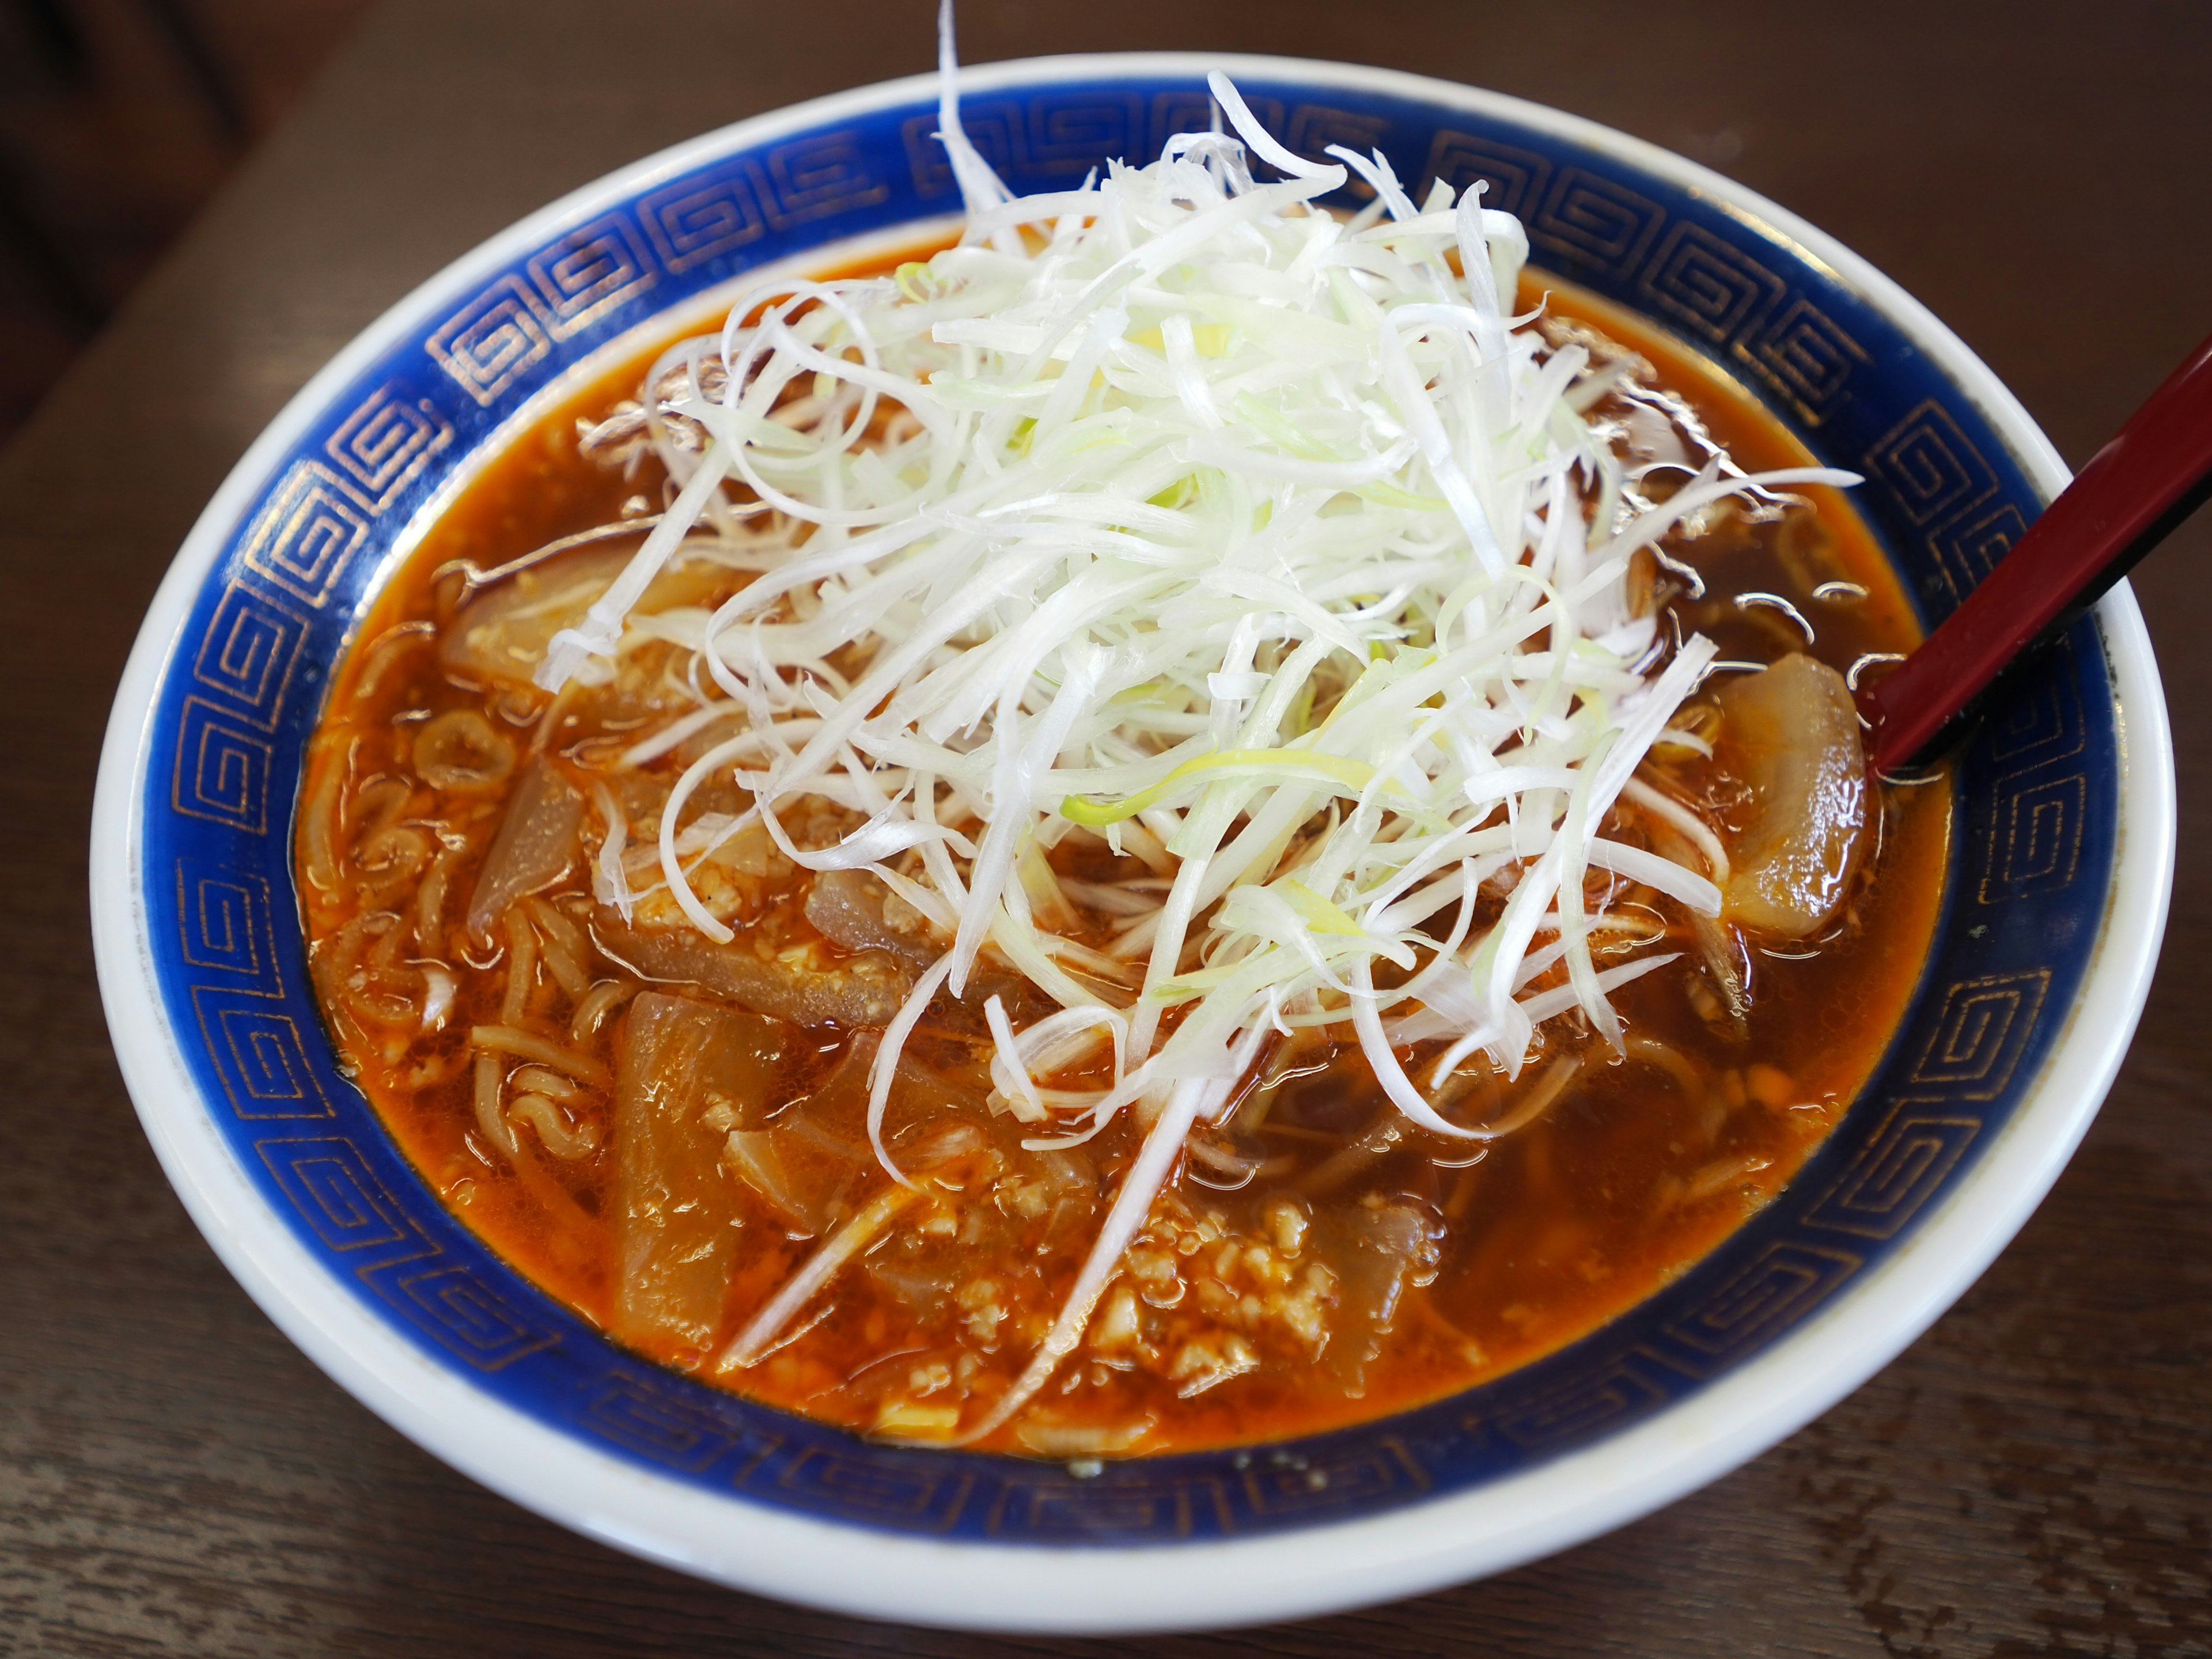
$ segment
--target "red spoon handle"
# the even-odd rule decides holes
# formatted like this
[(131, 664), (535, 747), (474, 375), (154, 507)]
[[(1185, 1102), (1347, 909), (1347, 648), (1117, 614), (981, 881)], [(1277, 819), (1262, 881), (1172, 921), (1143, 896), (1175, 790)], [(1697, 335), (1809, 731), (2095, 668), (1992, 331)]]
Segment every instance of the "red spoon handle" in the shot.
[(1869, 745), (1875, 769), (1887, 773), (1911, 762), (2021, 651), (2068, 623), (2194, 507), (2212, 477), (2212, 338), (2206, 339), (2095, 455), (1964, 602), (1901, 665), (1860, 690), (1858, 702), (1873, 727)]

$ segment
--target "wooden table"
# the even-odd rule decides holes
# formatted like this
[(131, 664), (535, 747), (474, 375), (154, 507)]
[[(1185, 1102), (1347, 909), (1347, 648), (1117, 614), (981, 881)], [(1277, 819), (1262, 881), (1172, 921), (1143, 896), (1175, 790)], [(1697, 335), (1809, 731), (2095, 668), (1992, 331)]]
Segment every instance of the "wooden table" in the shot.
[[(973, 1639), (835, 1620), (709, 1588), (618, 1555), (526, 1515), (433, 1462), (347, 1398), (280, 1337), (216, 1263), (163, 1182), (118, 1079), (94, 987), (82, 874), (94, 769), (111, 690), (143, 609), (187, 525), (248, 441), (316, 367), (404, 290), (484, 236), (578, 182), (691, 132), (799, 98), (928, 66), (926, 0), (819, 0), (782, 12), (750, 0), (395, 0), (374, 15), (0, 460), (0, 1655), (1045, 1653), (1087, 1644)], [(1931, 1334), (1828, 1416), (1714, 1487), (1606, 1539), (1487, 1583), (1308, 1626), (1143, 1644), (1161, 1654), (2165, 1655), (2212, 1653), (2212, 1134), (2198, 1070), (2212, 1050), (2211, 974), (2188, 951), (2212, 920), (2212, 856), (2188, 840), (2212, 785), (2212, 516), (2179, 537), (2139, 580), (2176, 719), (2185, 833), (2166, 961), (2127, 1067), (2074, 1164), (2013, 1247)], [(1133, 0), (1094, 11), (970, 0), (962, 22), (971, 59), (1077, 49), (1177, 46), (1358, 58), (1498, 87), (1596, 118), (1717, 164), (1843, 237), (1933, 307), (1993, 364), (2077, 464), (2212, 323), (2212, 8), (2133, 1), (1978, 7), (1899, 0), (1795, 9), (1579, 0), (1507, 8), (1441, 0)]]

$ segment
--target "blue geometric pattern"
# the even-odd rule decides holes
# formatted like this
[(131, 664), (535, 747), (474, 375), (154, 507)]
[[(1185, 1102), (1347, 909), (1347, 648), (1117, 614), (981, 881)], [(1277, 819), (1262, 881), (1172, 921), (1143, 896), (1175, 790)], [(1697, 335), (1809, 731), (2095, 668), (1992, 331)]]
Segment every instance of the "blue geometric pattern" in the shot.
[[(276, 465), (197, 599), (156, 702), (143, 870), (161, 991), (210, 1115), (268, 1202), (348, 1294), (513, 1409), (666, 1476), (744, 1501), (908, 1534), (1067, 1546), (1215, 1538), (1341, 1520), (1494, 1480), (1644, 1420), (1775, 1343), (1911, 1233), (2002, 1129), (2063, 1023), (2087, 972), (2117, 854), (2115, 701), (2094, 624), (2085, 619), (1984, 726), (1962, 759), (1946, 905), (1920, 991), (1873, 1080), (1789, 1188), (1705, 1261), (1644, 1304), (1554, 1356), (1429, 1408), (1291, 1445), (1111, 1465), (1091, 1480), (1024, 1459), (884, 1447), (721, 1394), (624, 1354), (506, 1267), (445, 1212), (335, 1066), (306, 975), (289, 848), (304, 751), (325, 684), (398, 532), (477, 443), (564, 370), (625, 331), (753, 266), (947, 211), (957, 198), (921, 99), (658, 176), (441, 307), (435, 320), (364, 368)], [(2034, 519), (2039, 499), (1989, 422), (1892, 322), (1825, 267), (1703, 195), (1587, 146), (1507, 118), (1329, 82), (1318, 67), (1306, 82), (1261, 76), (1243, 88), (1258, 116), (1293, 149), (1380, 146), (1408, 180), (1486, 181), (1489, 202), (1522, 216), (1538, 264), (1657, 321), (1736, 370), (1823, 460), (1868, 476), (1857, 500), (1932, 624)], [(1206, 125), (1208, 100), (1198, 79), (1102, 76), (973, 96), (965, 119), (979, 147), (1018, 190), (1067, 187), (1109, 156), (1154, 153), (1167, 133)]]

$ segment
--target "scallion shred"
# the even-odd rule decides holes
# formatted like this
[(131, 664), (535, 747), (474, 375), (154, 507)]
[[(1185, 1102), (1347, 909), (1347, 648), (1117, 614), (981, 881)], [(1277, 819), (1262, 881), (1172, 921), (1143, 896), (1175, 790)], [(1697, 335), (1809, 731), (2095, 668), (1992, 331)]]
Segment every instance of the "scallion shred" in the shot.
[[(662, 876), (703, 933), (730, 936), (694, 899), (672, 831), (689, 793), (712, 775), (738, 782), (786, 856), (808, 869), (872, 869), (951, 933), (917, 995), (961, 992), (985, 948), (1071, 1012), (1065, 1034), (1111, 1050), (1113, 1080), (1089, 1091), (1044, 1088), (1024, 1070), (1042, 1049), (991, 1000), (996, 1075), (1054, 1147), (1089, 1138), (1140, 1101), (1154, 1122), (1069, 1304), (1024, 1377), (963, 1438), (991, 1433), (1069, 1352), (1187, 1132), (1219, 1113), (1264, 1038), (1291, 1020), (1356, 1041), (1400, 1109), (1439, 1135), (1478, 1133), (1432, 1109), (1391, 1047), (1413, 1036), (1449, 1044), (1443, 1072), (1479, 1049), (1517, 1073), (1540, 1021), (1577, 1008), (1601, 1034), (1620, 1030), (1607, 994), (1661, 958), (1595, 969), (1583, 872), (1611, 868), (1702, 908), (1716, 890), (1707, 873), (1601, 841), (1601, 827), (1654, 742), (1689, 740), (1669, 722), (1717, 654), (1698, 635), (1673, 649), (1631, 600), (1631, 556), (1697, 507), (1738, 492), (1854, 477), (1810, 467), (1747, 477), (1712, 465), (1665, 503), (1643, 509), (1587, 413), (1611, 375), (1508, 313), (1528, 243), (1516, 220), (1438, 182), (1417, 203), (1380, 154), (1317, 161), (1284, 149), (1218, 72), (1211, 84), (1230, 131), (1178, 134), (1149, 165), (1112, 164), (1079, 189), (1016, 199), (960, 129), (948, 7), (944, 24), (942, 132), (969, 217), (960, 242), (882, 279), (775, 282), (739, 298), (721, 335), (665, 357), (650, 429), (681, 493), (584, 623), (556, 637), (537, 677), (551, 691), (653, 633), (628, 613), (687, 536), (742, 532), (758, 577), (695, 629), (704, 671), (750, 726), (688, 769), (663, 814)], [(1113, 921), (1146, 944), (1142, 995), (1115, 1008), (1062, 969), (1016, 874), (1022, 854), (1076, 828), (1157, 840), (1173, 879), (1121, 890)], [(778, 814), (810, 793), (866, 805), (867, 822), (839, 847), (800, 849)], [(1510, 863), (1520, 872), (1495, 925), (1469, 933), (1474, 882)], [(1351, 226), (1323, 205), (1357, 173), (1388, 211)], [(1556, 942), (1565, 985), (1521, 994), (1540, 934)], [(896, 1049), (921, 1009), (909, 1006), (877, 1055), (875, 1132)], [(1461, 921), (1445, 941), (1422, 923), (1453, 903)], [(620, 897), (617, 837), (598, 873)]]

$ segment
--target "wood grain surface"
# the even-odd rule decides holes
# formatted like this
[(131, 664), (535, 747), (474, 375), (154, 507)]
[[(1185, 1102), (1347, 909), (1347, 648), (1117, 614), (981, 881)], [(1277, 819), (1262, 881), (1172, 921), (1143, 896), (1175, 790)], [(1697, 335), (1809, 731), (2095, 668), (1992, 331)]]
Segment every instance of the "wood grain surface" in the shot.
[[(0, 1653), (10, 1655), (1046, 1655), (1104, 1644), (969, 1638), (836, 1620), (713, 1589), (629, 1559), (526, 1515), (433, 1462), (340, 1393), (279, 1335), (220, 1267), (164, 1183), (121, 1089), (94, 987), (82, 877), (92, 780), (109, 697), (141, 613), (181, 536), (235, 457), (309, 373), (413, 283), (526, 210), (637, 155), (747, 112), (928, 65), (927, 1), (398, 0), (377, 10), (0, 459)], [(1602, 1540), (1488, 1583), (1322, 1622), (1130, 1645), (1162, 1655), (2212, 1655), (2212, 1044), (2197, 941), (2212, 919), (2212, 856), (2193, 840), (2212, 781), (2212, 522), (2199, 521), (2137, 575), (2178, 728), (2184, 837), (2165, 963), (2133, 1054), (2085, 1146), (2026, 1231), (1955, 1310), (1869, 1384), (1784, 1445), (1701, 1493)], [(1734, 5), (1583, 0), (1513, 7), (1449, 0), (1137, 0), (1103, 9), (969, 0), (962, 21), (969, 58), (1171, 45), (1360, 58), (1493, 86), (1593, 117), (1714, 163), (1843, 237), (1923, 299), (1994, 366), (2077, 464), (2212, 323), (2212, 6), (2193, 3)]]

